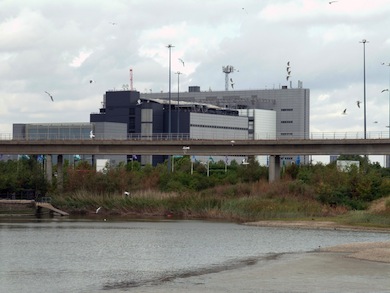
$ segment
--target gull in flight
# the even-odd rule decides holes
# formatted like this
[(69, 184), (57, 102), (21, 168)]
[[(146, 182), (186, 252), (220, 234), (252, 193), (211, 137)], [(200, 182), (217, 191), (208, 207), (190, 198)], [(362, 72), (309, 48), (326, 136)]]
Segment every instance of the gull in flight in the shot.
[(131, 195), (130, 194), (128, 191), (124, 191), (124, 195), (127, 196)]
[(95, 136), (93, 133), (92, 129), (90, 132), (90, 137), (92, 140)]
[(344, 109), (342, 113), (344, 115), (348, 114), (346, 113), (347, 109)]
[(96, 215), (101, 209), (101, 207), (98, 207), (96, 210)]
[(358, 108), (360, 108), (361, 101), (356, 101)]
[(329, 4), (331, 4), (339, 1), (329, 1)]
[(53, 97), (49, 92), (45, 91), (46, 94), (50, 96), (49, 97), (51, 98), (51, 101), (54, 101)]
[(386, 91), (389, 91), (389, 89), (384, 89), (380, 92), (382, 93)]
[(184, 68), (185, 64), (184, 61), (180, 58), (178, 59), (182, 64)]

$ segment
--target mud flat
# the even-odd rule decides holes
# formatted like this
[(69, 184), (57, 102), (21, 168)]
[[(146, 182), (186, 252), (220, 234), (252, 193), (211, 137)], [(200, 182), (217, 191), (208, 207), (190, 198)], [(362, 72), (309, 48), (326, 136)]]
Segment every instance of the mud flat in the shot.
[(130, 292), (168, 292), (172, 293), (185, 292), (193, 293), (200, 292), (220, 293), (225, 292), (251, 292), (284, 293), (288, 292), (301, 293), (318, 293), (341, 292), (345, 293), (390, 292), (390, 241), (388, 242), (366, 243), (355, 243), (323, 248), (316, 252), (284, 254), (278, 255), (273, 258), (267, 258), (256, 263), (242, 268), (184, 278), (178, 278), (168, 282), (147, 286), (132, 288)]

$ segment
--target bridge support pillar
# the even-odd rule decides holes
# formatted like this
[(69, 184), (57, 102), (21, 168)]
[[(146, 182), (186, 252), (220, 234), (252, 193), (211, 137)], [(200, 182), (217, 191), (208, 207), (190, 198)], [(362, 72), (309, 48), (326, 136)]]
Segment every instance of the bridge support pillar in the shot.
[(46, 155), (45, 165), (46, 175), (46, 180), (50, 183), (48, 184), (52, 184), (52, 155), (48, 154), (49, 155)]
[(64, 190), (63, 189), (63, 156), (61, 153), (57, 158), (57, 189), (60, 191)]
[(280, 156), (278, 155), (270, 155), (269, 162), (269, 182), (272, 182), (280, 180)]

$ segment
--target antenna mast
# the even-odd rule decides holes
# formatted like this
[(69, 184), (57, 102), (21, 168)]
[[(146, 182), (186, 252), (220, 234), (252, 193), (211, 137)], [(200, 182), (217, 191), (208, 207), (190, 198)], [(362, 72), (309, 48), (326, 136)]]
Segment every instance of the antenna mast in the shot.
[(130, 90), (133, 91), (133, 71), (131, 67), (130, 70)]
[(228, 66), (224, 66), (223, 65), (222, 70), (225, 74), (225, 90), (228, 91), (229, 87), (229, 74), (233, 72), (234, 72), (234, 67), (230, 65), (226, 65)]

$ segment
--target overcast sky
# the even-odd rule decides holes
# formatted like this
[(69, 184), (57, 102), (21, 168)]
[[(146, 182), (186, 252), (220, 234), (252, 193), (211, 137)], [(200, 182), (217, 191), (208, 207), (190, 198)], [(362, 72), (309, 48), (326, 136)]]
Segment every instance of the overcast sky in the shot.
[[(390, 0), (340, 0), (331, 4), (324, 0), (171, 0), (167, 1), (151, 0), (0, 0), (0, 133), (12, 133), (12, 123), (89, 122), (89, 113), (98, 112), (105, 92), (114, 89), (119, 90), (130, 85), (130, 68), (133, 68), (133, 87), (141, 92), (168, 92), (168, 44), (172, 44), (172, 72), (181, 71), (180, 90), (192, 85), (200, 86), (202, 90), (224, 90), (226, 80), (221, 66), (232, 65), (238, 70), (231, 74), (237, 90), (276, 88), (286, 84), (286, 63), (290, 61), (292, 86), (296, 88), (299, 80), (311, 91), (311, 132), (364, 132), (364, 105), (358, 108), (356, 102), (364, 98), (363, 67), (363, 38), (369, 42), (365, 44), (367, 103), (367, 131), (389, 133), (389, 92), (380, 92), (390, 86), (390, 67), (380, 63), (390, 64)], [(177, 76), (172, 73), (172, 90), (177, 90)], [(53, 96), (53, 103), (45, 90)], [(347, 108), (347, 115), (340, 114)], [(179, 58), (185, 61), (184, 67)]]

